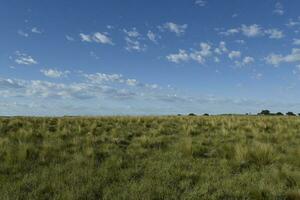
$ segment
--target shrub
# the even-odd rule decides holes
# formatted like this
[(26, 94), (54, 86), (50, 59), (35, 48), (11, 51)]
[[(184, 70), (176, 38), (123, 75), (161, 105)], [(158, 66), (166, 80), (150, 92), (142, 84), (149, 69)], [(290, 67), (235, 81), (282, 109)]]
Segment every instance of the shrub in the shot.
[(258, 114), (261, 115), (270, 115), (272, 113), (268, 110), (263, 110)]
[(287, 112), (286, 115), (289, 116), (295, 116), (297, 115), (292, 112)]

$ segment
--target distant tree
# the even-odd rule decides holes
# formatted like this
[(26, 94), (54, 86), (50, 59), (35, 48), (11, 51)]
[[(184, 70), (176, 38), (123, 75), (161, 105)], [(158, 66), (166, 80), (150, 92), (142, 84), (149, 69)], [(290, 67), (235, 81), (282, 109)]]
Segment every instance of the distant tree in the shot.
[(281, 116), (284, 115), (283, 113), (279, 112), (278, 112), (275, 114)]
[(188, 116), (195, 116), (197, 115), (193, 113), (189, 113)]
[(177, 114), (177, 116), (181, 116), (181, 114)]
[(298, 113), (298, 116), (300, 116), (300, 113)]
[(270, 115), (272, 113), (268, 110), (263, 110), (258, 114), (261, 115)]
[(292, 112), (287, 112), (286, 115), (289, 116), (297, 116)]
[(208, 115), (210, 114), (207, 113), (203, 114), (203, 116), (210, 116)]

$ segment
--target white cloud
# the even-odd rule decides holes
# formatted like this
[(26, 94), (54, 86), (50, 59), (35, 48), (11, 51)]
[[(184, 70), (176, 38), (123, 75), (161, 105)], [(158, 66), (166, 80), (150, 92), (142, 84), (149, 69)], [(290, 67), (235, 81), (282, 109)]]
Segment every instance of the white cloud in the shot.
[(235, 12), (232, 16), (232, 18), (234, 18), (238, 17), (238, 14), (236, 13)]
[(166, 57), (167, 59), (168, 60), (175, 63), (179, 63), (183, 61), (185, 62), (189, 60), (190, 58), (186, 51), (181, 49), (180, 49), (178, 53), (176, 54), (171, 54)]
[(114, 29), (114, 26), (110, 25), (107, 25), (106, 28), (109, 29)]
[(215, 50), (215, 54), (216, 53), (220, 55), (227, 52), (228, 50), (226, 46), (226, 42), (222, 41), (219, 43), (219, 47), (215, 48), (214, 52)]
[(127, 79), (126, 82), (127, 85), (132, 86), (136, 86), (140, 83), (135, 79)]
[(92, 37), (89, 35), (82, 33), (79, 34), (81, 38), (81, 41), (86, 42), (92, 42)]
[(183, 25), (176, 24), (172, 22), (168, 22), (164, 24), (163, 27), (164, 28), (170, 31), (171, 32), (175, 33), (178, 36), (180, 36), (184, 34), (188, 26), (187, 24), (183, 24)]
[(253, 57), (247, 56), (245, 57), (244, 57), (243, 61), (242, 61), (244, 65), (247, 65), (253, 63), (255, 60)]
[(74, 41), (75, 39), (71, 36), (67, 35), (65, 36), (68, 41)]
[(141, 52), (146, 50), (146, 45), (142, 45), (139, 40), (134, 39), (127, 37), (125, 37), (126, 45), (125, 49), (129, 51), (134, 51)]
[(67, 75), (71, 72), (69, 71), (62, 71), (55, 69), (43, 69), (39, 71), (42, 73), (46, 76), (50, 78), (56, 78), (67, 77)]
[(289, 19), (289, 22), (285, 25), (291, 28), (296, 26), (300, 25), (300, 19), (296, 21), (292, 20), (294, 19)]
[[(214, 57), (214, 61), (215, 63), (219, 63), (220, 61), (221, 60), (217, 57)], [(215, 72), (220, 72), (218, 70)]]
[(239, 40), (235, 40), (235, 42), (241, 44), (245, 44), (245, 41), (240, 39)]
[(284, 14), (284, 10), (283, 5), (279, 2), (278, 1), (275, 5), (275, 8), (273, 12), (278, 15), (283, 15)]
[(241, 56), (241, 52), (239, 51), (231, 51), (228, 55), (229, 58), (232, 59), (240, 58)]
[(157, 43), (157, 39), (156, 34), (149, 30), (147, 34), (148, 39), (151, 41), (155, 43)]
[(100, 73), (96, 73), (94, 74), (84, 74), (85, 79), (86, 78), (90, 81), (94, 83), (98, 83), (113, 82), (123, 82), (123, 75), (119, 74), (108, 74)]
[(110, 38), (105, 34), (99, 32), (95, 32), (97, 33), (94, 33), (93, 38), (94, 41), (98, 43), (107, 44), (108, 44), (112, 45), (113, 43), (111, 39), (112, 38)]
[(283, 32), (277, 29), (269, 29), (264, 31), (266, 32), (264, 33), (268, 34), (270, 39), (280, 39), (284, 37), (284, 36)]
[(234, 61), (234, 62), (237, 67), (241, 67), (249, 65), (255, 62), (255, 59), (253, 57), (247, 56), (243, 58), (242, 61), (236, 61), (238, 60)]
[(43, 32), (41, 31), (36, 27), (33, 27), (31, 30), (32, 33), (41, 34)]
[(293, 45), (300, 45), (300, 39), (293, 39)]
[[(261, 25), (254, 24), (250, 25), (246, 25), (242, 24), (241, 27), (229, 29), (225, 31), (220, 32), (221, 36), (222, 35), (228, 36), (233, 35), (240, 33), (247, 37), (257, 37), (261, 36), (268, 35), (270, 39), (279, 39), (284, 37), (284, 32), (275, 28), (269, 29), (265, 29), (260, 26)], [(243, 40), (239, 40), (237, 41), (244, 42)]]
[(270, 54), (266, 57), (265, 58), (266, 63), (271, 64), (275, 66), (278, 66), (282, 61), (282, 55), (271, 53), (273, 54)]
[(128, 51), (135, 51), (140, 52), (145, 51), (147, 47), (146, 45), (141, 43), (141, 38), (142, 40), (141, 34), (139, 33), (135, 27), (130, 30), (123, 29), (123, 31), (126, 35), (125, 40), (126, 41), (126, 45), (125, 49)]
[(206, 6), (207, 2), (204, 0), (196, 0), (195, 3), (196, 5), (202, 7)]
[(86, 42), (94, 42), (104, 44), (108, 44), (113, 45), (112, 39), (105, 33), (95, 32), (97, 33), (92, 34), (92, 35), (81, 33), (79, 34), (81, 38), (81, 41)]
[(291, 72), (295, 75), (299, 75), (300, 78), (300, 65), (296, 65), (298, 66), (295, 66), (295, 69)]
[(90, 56), (96, 59), (97, 60), (101, 58), (94, 52), (94, 51), (90, 51)]
[(203, 55), (202, 55), (200, 51), (195, 51), (189, 54), (190, 59), (191, 59), (199, 63), (200, 64), (201, 64), (205, 63), (205, 59)]
[(259, 36), (263, 34), (262, 28), (258, 25), (256, 24), (250, 25), (248, 26), (243, 24), (241, 27), (241, 30), (244, 35), (248, 37), (255, 37)]
[(240, 29), (238, 28), (231, 28), (233, 29), (229, 29), (225, 31), (219, 33), (222, 35), (228, 36), (236, 34), (240, 32)]
[(31, 65), (39, 63), (32, 57), (26, 54), (22, 53), (21, 54), (18, 50), (16, 53), (15, 63), (23, 65)]
[(125, 29), (123, 29), (124, 33), (126, 33), (128, 37), (140, 37), (140, 34), (135, 27), (133, 28), (131, 28), (133, 29), (128, 31)]
[(276, 66), (280, 65), (282, 63), (286, 63), (299, 62), (300, 60), (300, 49), (296, 48), (293, 48), (291, 53), (289, 54), (284, 56), (280, 54), (275, 54), (273, 53), (269, 55), (266, 57), (265, 58), (266, 63)]
[(22, 30), (18, 30), (18, 34), (21, 36), (25, 37), (29, 37), (29, 34), (25, 32)]
[(256, 80), (261, 80), (263, 76), (263, 74), (261, 73), (256, 73), (253, 78), (258, 79)]
[(204, 64), (207, 60), (211, 58), (212, 61), (216, 62), (220, 62), (220, 60), (217, 56), (228, 52), (225, 41), (221, 41), (217, 47), (213, 49), (213, 45), (209, 43), (203, 42), (202, 41), (199, 45), (199, 49), (192, 49), (188, 51), (181, 49), (180, 48), (178, 53), (167, 55), (166, 57), (168, 61), (176, 63), (191, 61), (195, 61), (199, 63), (200, 64)]
[(204, 57), (206, 57), (210, 56), (212, 52), (211, 53), (211, 48), (210, 44), (202, 42), (201, 44), (200, 42), (200, 49), (201, 49), (199, 53)]

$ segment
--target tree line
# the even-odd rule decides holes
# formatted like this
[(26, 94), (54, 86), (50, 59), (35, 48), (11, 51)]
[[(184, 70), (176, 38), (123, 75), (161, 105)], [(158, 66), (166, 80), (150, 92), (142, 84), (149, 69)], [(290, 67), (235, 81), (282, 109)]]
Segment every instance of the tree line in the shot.
[[(257, 113), (257, 115), (261, 115), (274, 116), (298, 116), (296, 115), (300, 116), (300, 113), (296, 114), (293, 112), (289, 111), (284, 114), (285, 113), (279, 112), (274, 112), (274, 113), (269, 110), (262, 110), (261, 112)], [(197, 116), (197, 114), (193, 113), (189, 113), (188, 116)], [(210, 114), (206, 113), (201, 116), (210, 116), (208, 115)], [(244, 115), (254, 115), (256, 114), (247, 113)], [(234, 114), (220, 114), (223, 115), (236, 115)], [(178, 114), (178, 116), (181, 116), (181, 114)]]

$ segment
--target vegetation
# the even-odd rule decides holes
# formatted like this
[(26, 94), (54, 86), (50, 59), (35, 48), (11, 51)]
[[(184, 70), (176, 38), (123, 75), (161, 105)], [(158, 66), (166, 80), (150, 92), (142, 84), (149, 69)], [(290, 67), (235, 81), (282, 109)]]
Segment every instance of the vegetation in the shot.
[(195, 116), (171, 116), (169, 117), (107, 117), (91, 118), (83, 117), (45, 118), (0, 118), (0, 199), (144, 199), (282, 199), (295, 200), (300, 198), (300, 117), (270, 116), (211, 116), (207, 117)]

